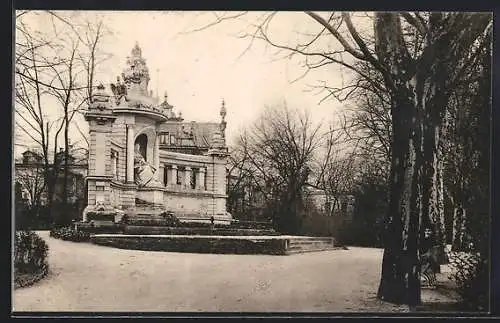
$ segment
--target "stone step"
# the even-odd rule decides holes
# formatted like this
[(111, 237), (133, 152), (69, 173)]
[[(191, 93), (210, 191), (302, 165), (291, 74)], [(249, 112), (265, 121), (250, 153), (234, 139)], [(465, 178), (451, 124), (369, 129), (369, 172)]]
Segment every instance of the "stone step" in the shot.
[(307, 247), (313, 245), (321, 244), (324, 245), (328, 245), (333, 246), (334, 244), (333, 242), (329, 241), (317, 241), (299, 242), (295, 242), (289, 241), (289, 246), (292, 247)]
[(289, 246), (292, 247), (308, 247), (308, 246), (321, 244), (322, 245), (329, 245), (333, 246), (334, 244), (333, 242), (329, 241), (315, 241), (299, 242), (295, 242), (289, 241)]
[(291, 238), (288, 243), (287, 250), (286, 249), (287, 254), (294, 254), (308, 252), (314, 252), (319, 251), (332, 250), (337, 249), (334, 245), (334, 239), (329, 237), (301, 237), (299, 238)]
[(291, 250), (287, 250), (287, 254), (296, 254), (312, 252), (316, 252), (333, 250), (337, 250), (339, 248), (335, 247), (331, 246), (332, 247), (317, 248), (309, 249)]
[(326, 248), (326, 249), (335, 247), (332, 245), (318, 244), (316, 245), (311, 245), (306, 247), (304, 246), (299, 246), (301, 247), (296, 246), (288, 247), (287, 250), (292, 251), (305, 251), (310, 250), (321, 249)]
[(293, 239), (289, 241), (290, 246), (292, 246), (297, 245), (297, 246), (314, 244), (321, 243), (331, 245), (335, 244), (334, 243), (333, 239), (327, 239), (329, 240), (323, 239), (314, 239), (302, 240), (304, 239), (298, 240)]

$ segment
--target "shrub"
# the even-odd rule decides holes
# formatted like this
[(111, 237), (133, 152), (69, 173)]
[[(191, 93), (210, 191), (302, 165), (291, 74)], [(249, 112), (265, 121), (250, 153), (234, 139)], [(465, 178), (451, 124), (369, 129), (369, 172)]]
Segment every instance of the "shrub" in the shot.
[(457, 290), (464, 302), (470, 309), (477, 310), (486, 310), (488, 305), (488, 297), (487, 297), (489, 285), (488, 261), (478, 253), (458, 252), (454, 252), (450, 254), (450, 266), (452, 269), (448, 279), (454, 280), (457, 285)]
[(50, 236), (56, 238), (61, 239), (66, 241), (81, 242), (86, 242), (90, 241), (90, 233), (78, 230), (79, 231), (72, 229), (74, 228), (67, 227), (63, 227), (61, 228), (56, 228), (51, 230), (50, 232)]
[(181, 224), (180, 220), (171, 213), (169, 212), (164, 212), (159, 215), (164, 219), (164, 225), (168, 226), (177, 227), (181, 225)]
[(47, 260), (48, 252), (48, 246), (45, 241), (34, 232), (28, 231), (16, 231), (15, 235), (14, 258), (14, 268), (16, 273), (21, 274), (34, 274), (47, 271), (48, 266)]

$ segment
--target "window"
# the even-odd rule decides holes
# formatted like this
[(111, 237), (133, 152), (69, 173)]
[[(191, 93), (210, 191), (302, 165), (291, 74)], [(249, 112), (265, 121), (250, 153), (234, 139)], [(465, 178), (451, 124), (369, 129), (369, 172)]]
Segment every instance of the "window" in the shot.
[(115, 178), (118, 179), (118, 175), (119, 163), (119, 158), (118, 154), (116, 154), (115, 165)]
[(194, 189), (196, 188), (197, 180), (198, 169), (193, 169), (192, 172), (190, 180), (190, 185), (192, 189)]
[(204, 172), (205, 170), (204, 174), (205, 173), (203, 185), (204, 190), (207, 190), (207, 170), (205, 167)]
[(170, 135), (170, 143), (171, 145), (175, 145), (176, 141), (175, 135)]
[(161, 133), (160, 139), (160, 143), (163, 144), (168, 144), (169, 137), (169, 133), (163, 133), (162, 135)]
[(112, 150), (111, 153), (111, 172), (114, 179), (117, 179), (118, 177), (118, 154), (116, 151)]
[(177, 176), (176, 181), (177, 185), (181, 185), (182, 183), (182, 173), (184, 172), (185, 168), (183, 167), (178, 167), (177, 172)]
[(163, 181), (165, 186), (169, 185), (168, 184), (168, 179), (169, 181), (168, 174), (170, 170), (166, 164), (164, 167)]

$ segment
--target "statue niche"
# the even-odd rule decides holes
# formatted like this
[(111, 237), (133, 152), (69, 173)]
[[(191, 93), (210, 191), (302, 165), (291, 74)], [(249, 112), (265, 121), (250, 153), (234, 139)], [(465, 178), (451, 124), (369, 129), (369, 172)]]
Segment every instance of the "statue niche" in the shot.
[(134, 180), (136, 184), (140, 187), (147, 187), (154, 186), (154, 184), (158, 184), (155, 179), (155, 175), (156, 169), (151, 165), (147, 161), (147, 136), (144, 134), (140, 134), (137, 138), (135, 142), (134, 161)]

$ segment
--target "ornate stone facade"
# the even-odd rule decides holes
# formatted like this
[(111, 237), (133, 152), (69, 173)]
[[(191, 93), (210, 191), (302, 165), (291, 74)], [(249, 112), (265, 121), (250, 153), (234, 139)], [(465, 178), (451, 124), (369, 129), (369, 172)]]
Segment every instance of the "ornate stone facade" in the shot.
[(112, 94), (107, 93), (104, 87), (100, 85), (85, 116), (90, 126), (90, 143), (88, 185), (88, 210), (94, 210), (97, 204), (107, 204), (118, 210), (131, 210), (138, 213), (146, 205), (157, 209), (171, 211), (183, 221), (210, 221), (211, 216), (218, 223), (229, 223), (231, 216), (226, 210), (226, 166), (228, 154), (225, 141), (226, 109), (223, 101), (220, 114), (222, 118), (220, 123), (207, 123), (185, 122), (180, 114), (176, 114), (172, 105), (168, 103), (166, 94), (162, 103), (148, 91), (149, 73), (140, 47), (136, 44), (127, 60), (127, 67), (115, 84), (111, 85)]

